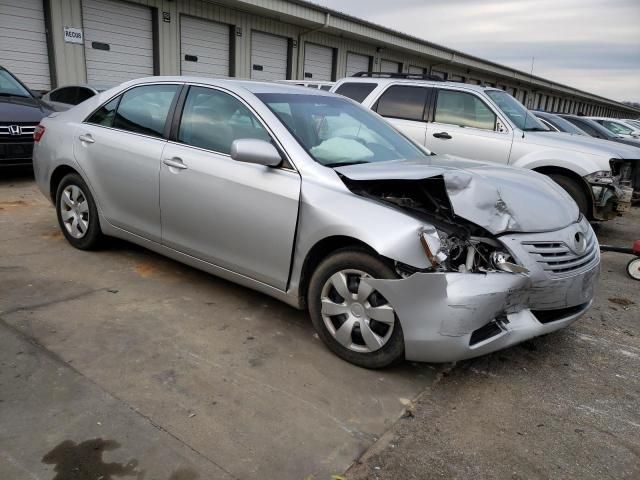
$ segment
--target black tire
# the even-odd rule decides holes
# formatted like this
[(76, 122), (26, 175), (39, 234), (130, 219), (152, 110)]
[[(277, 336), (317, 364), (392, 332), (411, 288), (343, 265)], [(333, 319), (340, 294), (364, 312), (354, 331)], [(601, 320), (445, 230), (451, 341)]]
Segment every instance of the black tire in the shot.
[(572, 198), (578, 206), (580, 211), (585, 217), (590, 218), (592, 217), (590, 209), (590, 201), (581, 185), (574, 179), (561, 174), (549, 174), (548, 176), (565, 190)]
[[(83, 250), (92, 250), (98, 248), (104, 238), (100, 228), (97, 207), (90, 191), (83, 179), (78, 174), (74, 173), (65, 176), (58, 186), (55, 199), (56, 211), (59, 225), (62, 232), (69, 243), (76, 248)], [(66, 208), (62, 199), (63, 192), (69, 187), (74, 187), (80, 188), (81, 195), (80, 199), (85, 198), (88, 208), (88, 214), (87, 219), (88, 225), (83, 234), (80, 238), (74, 237), (68, 229), (63, 219), (62, 212)]]
[(395, 279), (399, 277), (391, 267), (378, 258), (364, 250), (352, 248), (337, 251), (320, 263), (313, 274), (309, 286), (307, 300), (312, 323), (319, 336), (328, 348), (341, 358), (353, 364), (370, 369), (377, 369), (384, 368), (404, 360), (404, 337), (400, 323), (396, 316), (392, 331), (386, 343), (378, 350), (364, 353), (354, 351), (344, 346), (336, 340), (326, 326), (321, 313), (321, 306), (322, 290), (329, 278), (336, 273), (343, 270), (359, 270), (374, 278), (387, 279)]

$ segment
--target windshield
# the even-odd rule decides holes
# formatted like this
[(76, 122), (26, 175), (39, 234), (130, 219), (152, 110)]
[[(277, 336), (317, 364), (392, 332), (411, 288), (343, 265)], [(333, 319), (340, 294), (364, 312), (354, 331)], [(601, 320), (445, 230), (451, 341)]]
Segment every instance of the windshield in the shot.
[(23, 87), (9, 72), (3, 69), (0, 69), (0, 96), (13, 96), (26, 97), (31, 98), (31, 95), (28, 90)]
[(621, 135), (630, 135), (633, 131), (631, 128), (627, 127), (620, 123), (606, 120), (604, 119), (603, 124), (606, 128), (615, 133)]
[(351, 164), (426, 157), (427, 153), (400, 134), (383, 120), (366, 110), (345, 99), (318, 95), (284, 94), (268, 93), (257, 95), (280, 120), (315, 161), (329, 167)]
[(549, 129), (518, 101), (510, 95), (503, 91), (493, 90), (487, 90), (486, 93), (497, 105), (508, 118), (520, 129), (526, 131), (549, 131)]

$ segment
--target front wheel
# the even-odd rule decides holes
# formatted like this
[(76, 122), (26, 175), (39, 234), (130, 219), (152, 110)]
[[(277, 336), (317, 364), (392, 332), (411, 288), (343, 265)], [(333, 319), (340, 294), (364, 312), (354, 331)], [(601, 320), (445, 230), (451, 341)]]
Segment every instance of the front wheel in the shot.
[(392, 268), (379, 259), (363, 250), (348, 249), (336, 252), (321, 263), (313, 274), (309, 285), (308, 302), (311, 319), (319, 336), (328, 347), (340, 357), (353, 364), (367, 368), (384, 368), (404, 359), (404, 341), (402, 329), (394, 308), (383, 295), (366, 282), (366, 278), (387, 279), (398, 278)]
[(581, 185), (575, 179), (559, 174), (548, 174), (549, 178), (559, 185), (569, 194), (579, 207), (579, 211), (586, 217), (590, 219), (591, 215), (589, 208), (590, 203), (588, 198)]

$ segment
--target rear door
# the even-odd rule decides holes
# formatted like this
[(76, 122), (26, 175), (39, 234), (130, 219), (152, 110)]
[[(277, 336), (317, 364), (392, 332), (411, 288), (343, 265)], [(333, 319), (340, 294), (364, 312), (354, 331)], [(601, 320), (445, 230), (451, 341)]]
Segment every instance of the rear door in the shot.
[(255, 138), (270, 141), (271, 137), (262, 123), (242, 101), (226, 91), (209, 87), (191, 86), (185, 101), (178, 129), (164, 151), (160, 175), (160, 204), (162, 215), (162, 240), (165, 245), (192, 256), (283, 290), (287, 283), (297, 220), (300, 185), (300, 178), (297, 172), (287, 168), (273, 168), (235, 161), (230, 156), (231, 143), (238, 138)]
[(431, 150), (439, 154), (450, 154), (474, 160), (507, 164), (511, 148), (513, 133), (508, 127), (500, 122), (495, 112), (478, 96), (472, 92), (450, 89), (437, 89), (435, 93), (433, 120), (428, 126), (426, 134), (426, 146)]
[(385, 90), (375, 103), (372, 108), (376, 112), (384, 117), (395, 127), (400, 131), (420, 144), (425, 146), (425, 140), (427, 127), (426, 118), (426, 108), (433, 89), (425, 86), (392, 85)]
[(156, 242), (160, 242), (159, 178), (161, 153), (166, 144), (165, 134), (167, 117), (181, 86), (176, 84), (158, 84), (133, 87), (105, 104), (93, 113), (77, 130), (73, 140), (75, 157), (87, 177), (103, 215), (113, 225)]

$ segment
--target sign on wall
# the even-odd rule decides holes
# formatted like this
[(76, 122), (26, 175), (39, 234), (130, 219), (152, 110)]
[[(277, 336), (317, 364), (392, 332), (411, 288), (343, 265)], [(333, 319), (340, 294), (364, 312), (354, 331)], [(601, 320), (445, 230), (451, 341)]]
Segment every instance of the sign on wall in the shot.
[(69, 27), (64, 26), (64, 41), (70, 43), (84, 44), (83, 34), (83, 30), (81, 28)]

